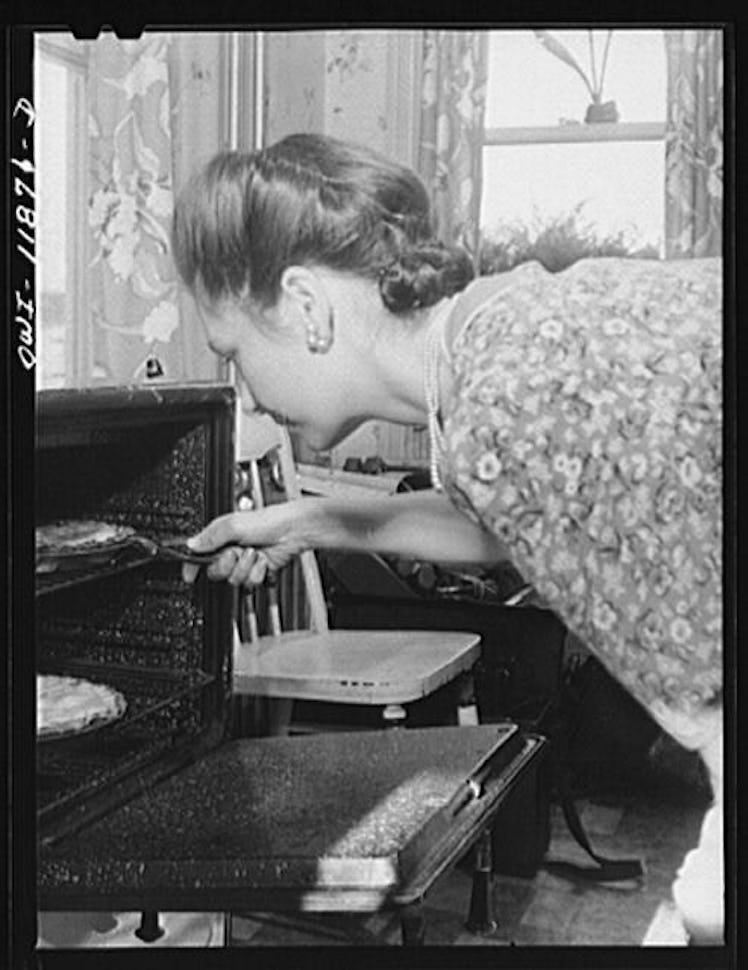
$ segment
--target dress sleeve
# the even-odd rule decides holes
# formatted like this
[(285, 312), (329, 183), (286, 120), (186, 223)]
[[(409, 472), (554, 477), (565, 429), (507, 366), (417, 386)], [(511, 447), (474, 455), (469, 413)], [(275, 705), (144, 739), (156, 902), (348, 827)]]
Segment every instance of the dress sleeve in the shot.
[(721, 684), (721, 264), (719, 260), (679, 261), (600, 259), (581, 261), (563, 273), (550, 274), (536, 264), (518, 268), (458, 327), (453, 346), (454, 391), (444, 423), (446, 454), (441, 471), (448, 495), (462, 510), (495, 534), (510, 551), (515, 566), (571, 629), (650, 710), (660, 704), (688, 711), (715, 699)]

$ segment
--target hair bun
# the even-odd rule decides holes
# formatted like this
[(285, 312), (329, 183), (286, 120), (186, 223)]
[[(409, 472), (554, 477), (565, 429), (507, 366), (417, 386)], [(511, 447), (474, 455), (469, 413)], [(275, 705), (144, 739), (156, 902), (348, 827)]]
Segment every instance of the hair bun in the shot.
[(432, 242), (410, 247), (380, 271), (379, 285), (382, 302), (392, 313), (403, 313), (421, 307), (427, 307), (463, 289), (472, 280), (474, 273), (472, 262), (466, 251), (459, 247), (447, 247), (440, 243)]

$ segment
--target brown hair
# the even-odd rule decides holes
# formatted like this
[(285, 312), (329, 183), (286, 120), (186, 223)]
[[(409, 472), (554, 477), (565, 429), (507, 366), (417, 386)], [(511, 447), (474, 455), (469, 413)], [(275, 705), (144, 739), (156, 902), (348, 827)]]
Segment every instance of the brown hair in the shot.
[(378, 280), (382, 301), (393, 313), (403, 313), (463, 289), (473, 276), (472, 263), (464, 249), (442, 245), (435, 237), (426, 189), (411, 170), (369, 149), (321, 135), (293, 134), (267, 149), (254, 153), (222, 152), (193, 177), (178, 198), (173, 227), (173, 248), (178, 271), (190, 289), (199, 281), (211, 299), (247, 295), (265, 307), (277, 302), (281, 275), (289, 264), (316, 264)]

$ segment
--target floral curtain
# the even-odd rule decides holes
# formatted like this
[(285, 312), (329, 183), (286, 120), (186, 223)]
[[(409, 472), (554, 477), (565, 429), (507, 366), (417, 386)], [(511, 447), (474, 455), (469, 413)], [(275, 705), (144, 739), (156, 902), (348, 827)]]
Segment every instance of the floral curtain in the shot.
[(721, 254), (722, 220), (723, 112), (723, 36), (720, 30), (666, 30), (665, 35), (667, 62), (666, 182), (665, 214), (666, 224), (666, 254), (668, 258), (713, 256)]
[(487, 74), (488, 31), (426, 30), (424, 34), (422, 79), (420, 144), (418, 170), (431, 193), (441, 236), (445, 241), (462, 245), (477, 259), (479, 240), (479, 222), (482, 176), (482, 150)]
[(220, 148), (220, 35), (151, 34), (127, 42), (103, 33), (92, 45), (87, 78), (89, 113), (89, 163), (88, 223), (90, 230), (89, 299), (91, 311), (86, 373), (78, 376), (82, 383), (112, 384), (216, 378), (218, 371), (214, 356), (207, 351), (199, 325), (191, 317), (193, 311), (179, 291), (169, 238), (175, 192), (194, 165)]

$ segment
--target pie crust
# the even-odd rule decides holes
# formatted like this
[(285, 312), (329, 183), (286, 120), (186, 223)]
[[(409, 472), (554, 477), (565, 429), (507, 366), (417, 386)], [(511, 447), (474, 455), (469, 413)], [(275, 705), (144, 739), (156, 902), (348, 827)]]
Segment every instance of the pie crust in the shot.
[(47, 739), (79, 733), (115, 721), (123, 715), (127, 706), (125, 698), (120, 692), (105, 684), (68, 676), (38, 674), (36, 678), (37, 700), (37, 737)]
[(47, 556), (76, 554), (82, 552), (95, 551), (123, 541), (133, 535), (135, 531), (132, 527), (93, 520), (66, 520), (37, 527), (35, 533), (37, 555)]

